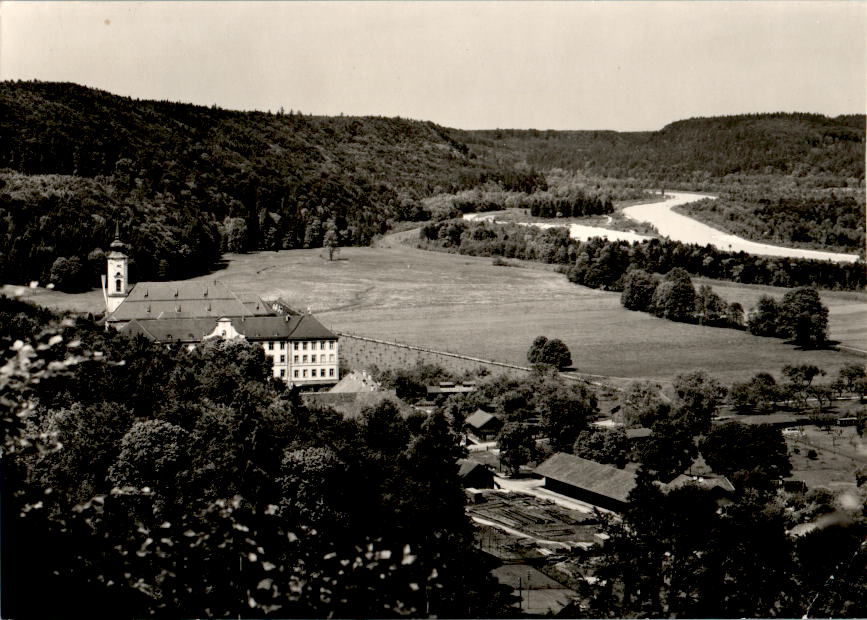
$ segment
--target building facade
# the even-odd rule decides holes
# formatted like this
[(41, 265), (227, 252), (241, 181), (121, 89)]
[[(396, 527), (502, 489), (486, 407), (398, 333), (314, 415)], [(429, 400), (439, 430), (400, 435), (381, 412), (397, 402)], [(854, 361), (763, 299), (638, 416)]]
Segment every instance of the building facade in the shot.
[(122, 243), (116, 238), (107, 259), (107, 275), (103, 283), (107, 326), (131, 336), (139, 335), (156, 342), (194, 347), (199, 343), (217, 338), (226, 340), (243, 339), (260, 346), (271, 361), (273, 376), (293, 385), (312, 387), (328, 386), (339, 382), (339, 339), (309, 313), (277, 314), (273, 308), (257, 296), (236, 294), (218, 280), (203, 282), (140, 282), (131, 287), (128, 282), (128, 260)]

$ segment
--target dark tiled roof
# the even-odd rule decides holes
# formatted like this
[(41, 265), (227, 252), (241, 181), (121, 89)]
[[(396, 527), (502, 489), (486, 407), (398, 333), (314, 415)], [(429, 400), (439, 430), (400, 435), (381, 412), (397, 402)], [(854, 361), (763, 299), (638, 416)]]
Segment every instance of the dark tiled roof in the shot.
[(163, 342), (200, 342), (207, 335), (213, 332), (216, 326), (216, 319), (206, 318), (181, 318), (179, 319), (169, 319), (133, 320), (123, 326), (119, 331), (130, 336), (142, 335), (152, 340)]
[(663, 485), (666, 491), (677, 489), (689, 485), (693, 485), (708, 490), (719, 488), (729, 493), (733, 493), (736, 489), (727, 477), (715, 475), (701, 476), (682, 474), (667, 484)]
[(290, 323), (295, 323), (295, 327), (292, 332), (290, 339), (295, 340), (333, 339), (337, 338), (331, 331), (326, 328), (312, 315), (308, 314), (290, 317)]
[(198, 281), (172, 282), (140, 282), (135, 285), (126, 298), (108, 318), (109, 322), (135, 319), (224, 317), (233, 316), (264, 316), (273, 314), (270, 308), (259, 297), (247, 296), (243, 299), (234, 293), (218, 280), (203, 282)]
[[(252, 341), (265, 340), (301, 340), (336, 339), (336, 336), (310, 315), (286, 317), (265, 316), (261, 317), (231, 317), (230, 321), (236, 331)], [(157, 318), (133, 320), (123, 326), (120, 331), (129, 335), (143, 335), (153, 340), (164, 342), (198, 342), (214, 331), (218, 323), (218, 318)]]
[(480, 429), (491, 423), (492, 420), (497, 420), (496, 416), (479, 409), (466, 419), (466, 424), (476, 429)]
[(635, 485), (635, 474), (612, 466), (595, 462), (565, 453), (556, 453), (537, 467), (535, 473), (545, 477), (607, 497), (623, 502), (627, 502), (627, 496)]
[(477, 469), (480, 469), (487, 473), (491, 473), (488, 467), (480, 463), (466, 459), (460, 459), (458, 462), (459, 466), (459, 470), (458, 474), (460, 478), (465, 478)]

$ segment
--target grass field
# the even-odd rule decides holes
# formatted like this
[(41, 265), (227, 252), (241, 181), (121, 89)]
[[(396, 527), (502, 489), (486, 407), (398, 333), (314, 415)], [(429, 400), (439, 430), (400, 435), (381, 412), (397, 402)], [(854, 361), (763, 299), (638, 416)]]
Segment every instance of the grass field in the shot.
[[(867, 441), (856, 434), (854, 427), (834, 428), (827, 432), (808, 425), (801, 433), (786, 435), (793, 470), (792, 477), (804, 481), (809, 488), (823, 487), (836, 494), (856, 490), (855, 475), (858, 471), (867, 471)], [(810, 459), (806, 456), (811, 448), (817, 452), (816, 459)]]
[[(281, 296), (299, 309), (310, 307), (327, 326), (340, 330), (506, 362), (525, 364), (525, 353), (535, 335), (559, 337), (570, 347), (575, 364), (582, 372), (620, 377), (664, 379), (702, 367), (726, 382), (741, 380), (761, 370), (777, 374), (784, 364), (813, 363), (831, 372), (846, 362), (863, 362), (865, 358), (849, 351), (799, 351), (777, 339), (757, 338), (740, 331), (675, 323), (621, 308), (618, 294), (576, 286), (549, 268), (493, 267), (491, 259), (421, 251), (387, 238), (380, 248), (341, 248), (340, 260), (329, 262), (319, 249), (228, 255), (227, 267), (196, 280), (220, 279), (237, 292), (254, 292), (266, 297)], [(827, 292), (822, 295), (831, 312), (831, 336), (850, 346), (867, 350), (867, 294)], [(99, 291), (74, 296), (50, 291), (24, 289), (24, 297), (55, 308), (97, 312), (103, 307)], [(748, 309), (763, 292), (781, 297), (786, 289), (710, 281), (725, 299), (741, 301)]]

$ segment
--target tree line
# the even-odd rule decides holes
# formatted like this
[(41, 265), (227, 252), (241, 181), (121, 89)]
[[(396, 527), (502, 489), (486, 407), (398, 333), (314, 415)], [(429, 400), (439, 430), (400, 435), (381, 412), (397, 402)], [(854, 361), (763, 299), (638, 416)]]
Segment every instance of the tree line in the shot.
[(510, 603), (474, 549), (455, 460), (463, 454), (454, 433), (441, 413), (411, 424), (390, 401), (364, 411), (358, 419), (347, 419), (332, 410), (304, 407), (298, 396), (273, 377), (262, 348), (239, 342), (210, 342), (190, 351), (123, 337), (84, 318), (60, 317), (34, 306), (0, 297), (0, 403), (3, 425), (2, 601), (5, 614), (14, 617), (67, 616), (70, 610), (99, 617), (303, 617), (502, 616)]
[[(682, 322), (696, 322), (703, 325), (729, 327), (741, 329), (745, 326), (744, 308), (737, 302), (728, 303), (707, 285), (702, 285), (696, 290), (688, 273), (680, 268), (674, 268), (660, 279), (642, 270), (629, 271), (623, 278), (621, 303), (626, 309), (649, 312), (659, 317)], [(813, 348), (824, 346), (828, 339), (828, 308), (822, 303), (817, 290), (808, 286), (786, 292), (780, 303), (768, 295), (761, 296), (755, 308), (751, 309), (746, 319), (746, 327), (752, 335), (785, 338), (802, 347)]]
[(743, 283), (790, 287), (809, 286), (837, 290), (856, 290), (867, 284), (867, 276), (863, 262), (841, 264), (816, 260), (770, 257), (721, 251), (711, 246), (702, 246), (661, 239), (653, 239), (637, 242), (613, 241), (598, 237), (582, 242), (570, 238), (566, 227), (543, 229), (506, 223), (452, 221), (428, 223), (420, 229), (420, 247), (480, 256), (496, 256), (537, 261), (565, 266), (567, 274), (573, 282), (594, 288), (620, 290), (622, 277), (630, 270), (641, 269), (650, 273), (667, 273), (678, 266), (694, 276), (726, 280)]
[(865, 217), (864, 194), (855, 190), (846, 191), (838, 189), (802, 191), (792, 194), (763, 188), (764, 191), (727, 190), (717, 200), (704, 200), (679, 207), (687, 215), (736, 235), (752, 240), (825, 250), (863, 254), (865, 247)]
[(796, 177), (813, 186), (842, 187), (852, 184), (857, 187), (864, 179), (865, 118), (863, 114), (828, 117), (816, 114), (790, 113), (772, 113), (686, 119), (674, 122), (656, 132), (520, 130), (503, 129), (472, 131), (452, 131), (452, 135), (468, 145), (479, 157), (499, 161), (506, 159), (525, 163), (540, 169), (562, 168), (599, 176), (640, 178), (650, 186), (657, 186), (661, 183), (709, 183), (760, 177)]

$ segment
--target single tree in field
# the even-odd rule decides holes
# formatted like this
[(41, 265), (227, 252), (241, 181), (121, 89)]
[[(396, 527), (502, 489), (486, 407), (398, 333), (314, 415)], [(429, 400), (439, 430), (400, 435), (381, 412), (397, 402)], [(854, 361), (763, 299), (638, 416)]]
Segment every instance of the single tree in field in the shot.
[(674, 268), (666, 274), (661, 283), (657, 286), (652, 298), (652, 312), (657, 316), (671, 320), (686, 322), (691, 321), (695, 313), (696, 301), (696, 293), (689, 274), (683, 268)]
[(621, 295), (621, 303), (626, 309), (641, 311), (649, 311), (657, 285), (657, 280), (650, 274), (643, 270), (632, 270), (625, 276), (623, 291)]
[(560, 339), (552, 339), (547, 341), (542, 350), (540, 362), (551, 365), (559, 369), (566, 368), (572, 364), (571, 354), (567, 346)]
[(742, 305), (738, 302), (733, 302), (728, 305), (726, 315), (726, 320), (730, 327), (742, 328), (744, 324), (744, 310)]
[(716, 414), (726, 395), (727, 391), (718, 381), (703, 371), (678, 375), (672, 383), (677, 396), (676, 409), (673, 417), (678, 420), (689, 431), (694, 435), (706, 433), (710, 428), (712, 419)]
[(706, 462), (715, 473), (737, 478), (741, 483), (756, 488), (770, 488), (774, 481), (787, 476), (791, 473), (791, 466), (785, 441), (780, 430), (769, 425), (749, 425), (733, 422), (715, 428), (701, 441), (700, 450)]
[(815, 347), (823, 345), (827, 339), (828, 317), (828, 309), (823, 305), (816, 289), (807, 287), (787, 292), (781, 303), (780, 322), (780, 334), (791, 339), (797, 344), (806, 347)]
[(858, 381), (864, 379), (867, 375), (864, 364), (850, 363), (841, 368), (838, 373), (838, 378), (845, 387), (846, 391), (853, 392)]
[(339, 241), (337, 228), (333, 219), (326, 222), (326, 230), (323, 239), (323, 245), (326, 249), (328, 253), (329, 261), (333, 260), (335, 254), (339, 252)]
[(661, 398), (661, 385), (648, 382), (634, 382), (626, 390), (621, 400), (620, 418), (625, 426), (642, 426), (650, 428), (656, 421), (669, 418), (671, 411), (671, 405)]
[(699, 288), (696, 298), (696, 310), (700, 324), (708, 324), (712, 325), (720, 323), (726, 318), (728, 307), (725, 302), (718, 294), (714, 292), (710, 286), (703, 284)]
[(825, 371), (820, 369), (814, 365), (786, 365), (782, 370), (783, 374), (789, 381), (789, 389), (792, 395), (798, 400), (801, 407), (806, 408), (809, 396), (809, 391), (813, 381), (816, 377), (826, 375)]
[(597, 401), (593, 393), (582, 386), (555, 379), (547, 379), (538, 385), (536, 401), (536, 413), (541, 419), (544, 430), (548, 437), (550, 446), (554, 451), (563, 452), (571, 451), (580, 432), (586, 429), (589, 421), (595, 418), (598, 413)]
[(573, 447), (573, 453), (577, 456), (601, 463), (611, 464), (622, 469), (627, 463), (630, 446), (625, 431), (621, 428), (609, 430), (598, 429), (582, 431), (578, 436)]
[(522, 423), (508, 422), (502, 428), (497, 438), (498, 446), (500, 453), (500, 463), (511, 474), (518, 473), (522, 465), (526, 464), (536, 457), (536, 445), (531, 428), (526, 424)]
[(686, 470), (693, 462), (697, 454), (697, 450), (692, 432), (682, 424), (672, 421), (665, 420), (655, 423), (652, 428), (653, 432), (643, 446), (641, 451), (640, 458), (644, 469), (652, 474), (654, 478), (662, 482), (668, 482)]
[(761, 336), (771, 336), (773, 337), (778, 335), (780, 315), (780, 309), (779, 305), (775, 299), (771, 297), (762, 295), (759, 299), (756, 306), (749, 314), (747, 323), (749, 332), (754, 335)]
[(547, 337), (539, 335), (535, 338), (527, 354), (527, 360), (532, 364), (540, 363), (541, 352), (548, 341)]
[(762, 413), (768, 413), (774, 410), (776, 403), (780, 398), (781, 391), (773, 377), (767, 373), (757, 373), (750, 381), (743, 383), (733, 383), (729, 391), (729, 399), (731, 404), (741, 412), (750, 410)]
[(527, 359), (532, 364), (547, 364), (559, 369), (569, 367), (572, 363), (571, 354), (567, 346), (560, 339), (548, 339), (544, 336), (538, 336), (534, 341), (527, 353)]

